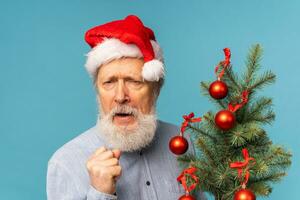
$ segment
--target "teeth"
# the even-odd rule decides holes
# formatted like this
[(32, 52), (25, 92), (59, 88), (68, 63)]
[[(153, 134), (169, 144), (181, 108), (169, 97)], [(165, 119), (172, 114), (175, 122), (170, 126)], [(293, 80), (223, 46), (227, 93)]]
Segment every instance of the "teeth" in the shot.
[(131, 115), (133, 113), (116, 113), (116, 115)]

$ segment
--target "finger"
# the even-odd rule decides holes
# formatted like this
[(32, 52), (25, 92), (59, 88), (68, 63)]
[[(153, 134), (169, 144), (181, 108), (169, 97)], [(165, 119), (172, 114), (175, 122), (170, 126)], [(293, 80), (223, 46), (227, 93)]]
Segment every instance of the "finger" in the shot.
[(112, 152), (113, 152), (113, 156), (118, 159), (119, 159), (121, 155), (121, 151), (118, 149), (113, 149)]
[(101, 154), (101, 153), (106, 151), (106, 148), (103, 146), (99, 148), (95, 151), (94, 155), (96, 155), (96, 156), (100, 154)]
[(114, 153), (110, 150), (108, 150), (106, 151), (101, 153), (94, 158), (97, 160), (106, 160), (114, 157), (113, 154)]
[(121, 175), (122, 169), (120, 165), (116, 165), (118, 166), (113, 166), (109, 167), (110, 171), (111, 171), (111, 175), (114, 177), (117, 177)]
[(119, 164), (119, 160), (116, 158), (110, 158), (112, 159), (103, 160), (97, 161), (99, 162), (95, 161), (95, 163), (99, 163), (99, 165), (107, 167), (113, 166), (117, 166)]
[(122, 170), (121, 169), (120, 175), (114, 177), (115, 182), (116, 181), (119, 180), (122, 174)]

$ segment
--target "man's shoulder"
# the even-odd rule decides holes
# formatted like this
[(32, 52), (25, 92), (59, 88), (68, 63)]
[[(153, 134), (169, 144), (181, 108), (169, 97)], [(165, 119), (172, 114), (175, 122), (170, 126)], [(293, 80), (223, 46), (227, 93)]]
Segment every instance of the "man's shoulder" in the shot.
[(89, 156), (95, 149), (99, 148), (102, 143), (100, 139), (97, 135), (96, 126), (93, 126), (69, 141), (62, 146), (54, 152), (49, 161), (50, 162), (64, 162), (67, 160), (72, 160), (72, 158), (76, 158), (81, 157), (83, 158)]
[(178, 133), (179, 129), (180, 128), (176, 125), (165, 121), (159, 120), (158, 121), (158, 129), (160, 129), (162, 131), (170, 131), (171, 135), (173, 133)]

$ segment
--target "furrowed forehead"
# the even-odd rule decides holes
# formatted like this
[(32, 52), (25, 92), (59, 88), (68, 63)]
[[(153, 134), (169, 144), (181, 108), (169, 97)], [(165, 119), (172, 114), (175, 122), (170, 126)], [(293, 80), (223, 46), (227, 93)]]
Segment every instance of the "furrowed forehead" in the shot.
[(143, 62), (142, 62), (138, 59), (130, 59), (126, 58), (128, 59), (122, 59), (113, 61), (100, 67), (98, 75), (98, 78), (102, 79), (105, 78), (105, 79), (110, 78), (126, 78), (141, 79), (142, 77), (142, 70)]

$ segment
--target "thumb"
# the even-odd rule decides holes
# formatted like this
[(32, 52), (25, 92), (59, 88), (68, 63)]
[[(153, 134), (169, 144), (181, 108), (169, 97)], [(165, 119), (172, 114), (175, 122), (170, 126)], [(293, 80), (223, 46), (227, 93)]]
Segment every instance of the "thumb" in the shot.
[(121, 151), (118, 149), (113, 149), (112, 151), (113, 153), (115, 158), (119, 159), (121, 155)]

